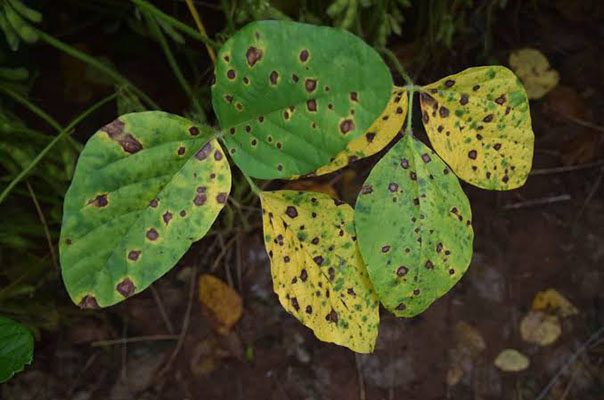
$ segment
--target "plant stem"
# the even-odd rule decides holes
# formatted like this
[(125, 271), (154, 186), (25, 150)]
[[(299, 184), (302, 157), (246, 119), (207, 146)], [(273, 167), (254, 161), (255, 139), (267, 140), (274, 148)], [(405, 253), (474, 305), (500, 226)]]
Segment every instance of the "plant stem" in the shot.
[(189, 96), (196, 114), (200, 117), (201, 121), (199, 122), (205, 122), (206, 120), (205, 112), (196, 98), (190, 86), (184, 76), (168, 44), (164, 35), (156, 21), (154, 16), (150, 12), (146, 11), (145, 14), (152, 32), (157, 38), (161, 47), (172, 70), (174, 75), (184, 91)]
[(105, 74), (115, 81), (117, 83), (129, 87), (133, 93), (154, 109), (159, 109), (159, 106), (148, 96), (141, 90), (133, 84), (126, 78), (112, 68), (99, 61), (93, 57), (63, 42), (40, 30), (36, 30), (41, 40), (63, 52), (87, 64)]
[[(186, 3), (191, 14), (194, 20), (196, 25), (199, 32), (202, 36), (207, 37), (207, 34), (205, 28), (192, 0), (186, 0)], [(216, 56), (213, 48), (206, 43), (205, 45), (209, 56), (212, 61), (212, 64), (215, 64)]]
[(251, 177), (241, 170), (241, 172), (244, 177), (248, 183), (253, 193), (259, 196), (262, 191), (256, 184)]
[(0, 88), (0, 89), (16, 101), (24, 106), (28, 109), (33, 113), (42, 119), (49, 125), (59, 133), (62, 129), (61, 125), (51, 116), (26, 98), (22, 96), (18, 93), (7, 87), (3, 85)]
[(414, 85), (414, 83), (400, 62), (394, 53), (390, 50), (386, 48), (383, 48), (379, 50), (387, 57), (394, 67), (397, 72), (401, 75), (407, 85)]
[(98, 102), (86, 110), (73, 120), (39, 153), (34, 160), (14, 178), (2, 192), (0, 195), (0, 205), (12, 190), (45, 156), (54, 146), (58, 142), (65, 137), (71, 134), (74, 128), (84, 119), (101, 107), (114, 99), (118, 95), (115, 93)]
[(410, 136), (413, 137), (412, 125), (413, 111), (413, 103), (415, 91), (416, 90), (412, 87), (408, 89), (408, 102), (407, 123), (405, 133)]
[(218, 43), (209, 38), (207, 35), (199, 33), (195, 30), (187, 25), (168, 15), (162, 12), (161, 10), (144, 0), (131, 0), (135, 5), (142, 9), (146, 10), (153, 15), (193, 38), (202, 42), (207, 45), (211, 46), (213, 48), (217, 48), (219, 47)]

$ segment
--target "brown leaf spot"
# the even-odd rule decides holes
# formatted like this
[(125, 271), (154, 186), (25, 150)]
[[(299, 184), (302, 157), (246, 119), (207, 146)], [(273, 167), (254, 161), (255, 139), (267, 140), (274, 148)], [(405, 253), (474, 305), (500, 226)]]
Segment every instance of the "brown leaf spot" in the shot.
[(207, 197), (205, 193), (204, 193), (198, 193), (194, 199), (193, 202), (196, 206), (201, 206), (206, 203)]
[(376, 135), (376, 133), (374, 132), (369, 132), (365, 134), (366, 139), (368, 143), (372, 143)]
[(483, 122), (487, 123), (492, 121), (494, 117), (493, 114), (490, 114), (488, 115), (483, 118)]
[(308, 92), (311, 92), (315, 90), (317, 86), (317, 81), (318, 80), (309, 78), (305, 80), (305, 87)]
[(180, 155), (184, 155), (186, 150), (185, 147), (181, 146), (177, 149), (177, 154)]
[(304, 49), (299, 54), (299, 58), (301, 62), (305, 62), (307, 61), (309, 57), (309, 53), (308, 50)]
[(469, 100), (469, 96), (465, 94), (462, 94), (459, 101), (461, 105), (465, 105), (468, 104)]
[(342, 134), (345, 134), (349, 132), (355, 128), (355, 126), (354, 122), (350, 119), (344, 119), (340, 124), (340, 132), (341, 130)]
[(173, 218), (173, 214), (171, 212), (167, 211), (162, 215), (162, 218), (164, 222), (166, 225), (169, 224), (170, 220)]
[(354, 91), (352, 92), (350, 92), (350, 100), (356, 102), (358, 102), (358, 93)]
[(93, 206), (95, 207), (102, 208), (107, 206), (108, 204), (107, 194), (100, 194), (102, 195), (97, 195), (94, 199), (89, 201), (88, 204)]
[(135, 250), (131, 250), (130, 252), (129, 250), (128, 256), (127, 256), (129, 260), (133, 261), (137, 261), (140, 256), (141, 252), (142, 251)]
[(390, 245), (383, 245), (381, 249), (382, 253), (386, 253), (390, 251), (391, 247)]
[(474, 85), (472, 89), (474, 91), (476, 91), (480, 89), (480, 85)]
[(455, 82), (455, 81), (450, 79), (444, 82), (446, 83), (444, 84), (446, 88), (450, 88), (450, 87), (454, 86)]
[(208, 142), (195, 154), (195, 158), (201, 161), (206, 159), (209, 155), (212, 149), (212, 145)]
[(325, 320), (329, 322), (336, 323), (337, 325), (338, 319), (338, 315), (336, 311), (332, 309), (329, 314), (326, 315)]
[(305, 312), (308, 314), (312, 314), (312, 306), (308, 305), (307, 307), (306, 305)]
[(400, 277), (404, 276), (408, 273), (409, 269), (405, 266), (400, 266), (397, 268), (396, 275)]
[(321, 266), (323, 264), (324, 260), (325, 259), (321, 256), (315, 256), (314, 258), (313, 256), (313, 260), (317, 265)]
[(315, 99), (311, 99), (306, 102), (308, 111), (312, 112), (316, 112), (317, 108), (316, 100)]
[(371, 185), (363, 185), (360, 192), (362, 194), (369, 194), (373, 192), (373, 189)]
[(502, 94), (501, 96), (495, 99), (495, 102), (500, 105), (502, 105), (506, 102), (506, 98), (505, 94)]
[(247, 62), (250, 67), (252, 67), (261, 59), (263, 54), (262, 50), (259, 49), (255, 47), (252, 46), (247, 49), (246, 56)]
[(400, 164), (403, 169), (408, 169), (409, 165), (409, 161), (406, 159), (402, 159)]
[(82, 298), (82, 299), (79, 304), (80, 309), (98, 309), (99, 307), (95, 297), (92, 295), (87, 295)]
[(223, 156), (223, 155), (220, 151), (216, 150), (214, 154), (214, 158), (217, 162), (218, 161), (222, 160)]
[(236, 75), (235, 71), (233, 69), (229, 69), (227, 72), (227, 78), (231, 80), (235, 79)]
[(422, 119), (424, 123), (428, 123), (429, 121), (429, 117), (427, 111), (424, 110), (422, 115)]
[(496, 143), (493, 147), (494, 149), (498, 151), (500, 150), (502, 146), (501, 143)]
[(448, 117), (450, 112), (449, 111), (447, 107), (441, 106), (439, 110), (439, 113), (440, 117), (444, 118)]
[(133, 282), (128, 278), (126, 278), (116, 286), (116, 290), (123, 296), (125, 297), (129, 297), (133, 295), (136, 289), (136, 288)]
[(395, 192), (398, 190), (399, 186), (397, 183), (392, 182), (388, 185), (388, 189), (389, 191), (394, 193)]
[(195, 136), (199, 135), (200, 132), (198, 128), (194, 126), (192, 127), (190, 127), (188, 131), (191, 136)]
[(152, 228), (146, 232), (146, 238), (152, 241), (156, 240), (159, 236), (159, 234), (156, 229)]
[(421, 155), (421, 157), (424, 162), (425, 163), (429, 163), (431, 160), (430, 156), (426, 153), (425, 153)]
[(468, 153), (468, 157), (471, 159), (475, 160), (477, 157), (477, 151), (475, 150), (470, 150)]
[(221, 204), (227, 203), (226, 202), (228, 196), (227, 193), (223, 192), (220, 192), (216, 197), (216, 201)]
[(287, 206), (287, 208), (285, 210), (285, 215), (286, 213), (288, 217), (292, 218), (296, 218), (298, 215), (298, 210), (296, 210), (296, 207), (292, 206)]
[(308, 274), (306, 270), (307, 269), (302, 269), (301, 273), (300, 274), (300, 278), (304, 283), (308, 278)]
[(270, 82), (272, 85), (276, 85), (278, 81), (279, 76), (278, 72), (273, 70), (270, 74), (269, 78)]
[(432, 269), (434, 268), (434, 264), (429, 260), (427, 260), (425, 264), (425, 268), (428, 269)]

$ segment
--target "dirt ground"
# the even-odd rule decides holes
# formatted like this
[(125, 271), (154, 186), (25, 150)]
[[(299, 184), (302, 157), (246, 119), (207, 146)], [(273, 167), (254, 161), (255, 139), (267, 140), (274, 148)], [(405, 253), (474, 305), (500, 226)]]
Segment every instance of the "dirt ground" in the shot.
[[(399, 320), (382, 309), (380, 331), (376, 351), (369, 355), (357, 355), (344, 348), (318, 341), (308, 330), (282, 309), (273, 293), (268, 260), (261, 240), (260, 213), (249, 208), (249, 229), (235, 228), (229, 236), (213, 235), (195, 244), (177, 267), (148, 290), (122, 304), (103, 311), (85, 312), (66, 305), (64, 311), (74, 315), (59, 331), (42, 333), (32, 366), (0, 388), (1, 399), (259, 399), (405, 400), (468, 399), (604, 399), (604, 341), (594, 342), (578, 353), (584, 343), (604, 324), (604, 247), (604, 155), (601, 144), (604, 98), (604, 12), (597, 2), (580, 1), (561, 6), (559, 1), (536, 16), (510, 13), (497, 21), (494, 51), (504, 63), (510, 50), (525, 46), (540, 48), (561, 75), (560, 86), (544, 99), (530, 103), (536, 140), (534, 166), (536, 172), (521, 189), (503, 193), (488, 192), (464, 184), (472, 205), (476, 252), (469, 270), (457, 286), (419, 317)], [(191, 278), (208, 271), (231, 283), (244, 299), (243, 317), (228, 336), (218, 335), (202, 314), (196, 292), (190, 292)], [(579, 314), (562, 319), (562, 335), (552, 344), (545, 347), (523, 341), (518, 328), (537, 292), (550, 288), (556, 289), (577, 307)], [(321, 180), (332, 182), (342, 199), (353, 203), (356, 192), (378, 156)], [(492, 364), (501, 349), (514, 348), (530, 357), (530, 368), (518, 373), (503, 373)], [(73, 104), (51, 100), (60, 83), (41, 81), (35, 89), (42, 103), (66, 116)], [(450, 64), (431, 67), (421, 84), (474, 64), (474, 60), (453, 56)], [(151, 71), (159, 68), (148, 58), (119, 65), (127, 74), (149, 63)], [(468, 350), (468, 325), (480, 350)], [(49, 55), (48, 70), (60, 68), (57, 60)], [(179, 101), (166, 94), (166, 102), (178, 109)], [(79, 129), (82, 139), (95, 130)], [(188, 329), (179, 342), (183, 320)], [(539, 397), (551, 381), (547, 396)], [(142, 82), (142, 86), (152, 88), (154, 82)], [(577, 361), (563, 368), (575, 354)]]

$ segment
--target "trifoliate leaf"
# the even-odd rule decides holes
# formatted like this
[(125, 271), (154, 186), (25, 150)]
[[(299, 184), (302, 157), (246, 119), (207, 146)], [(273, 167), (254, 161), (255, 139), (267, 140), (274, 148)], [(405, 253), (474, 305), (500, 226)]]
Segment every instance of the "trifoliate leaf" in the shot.
[(358, 197), (355, 209), (355, 220), (361, 253), (365, 262), (372, 282), (383, 305), (397, 316), (411, 317), (417, 315), (450, 290), (465, 272), (471, 259), (473, 236), (470, 205), (455, 176), (436, 154), (422, 143), (406, 135), (376, 164), (364, 184)]
[(247, 25), (230, 38), (219, 51), (216, 67), (216, 81), (212, 88), (212, 102), (221, 126), (225, 131), (225, 143), (235, 162), (244, 172), (253, 177), (265, 179), (284, 178), (307, 174), (326, 164), (352, 141), (363, 134), (386, 108), (393, 84), (388, 69), (378, 54), (358, 37), (341, 30), (286, 21), (259, 21)]
[(526, 180), (532, 164), (534, 140), (527, 96), (522, 85), (511, 71), (506, 68), (497, 66), (471, 68), (423, 87), (420, 99), (424, 126), (434, 149), (461, 179), (481, 188), (493, 190), (510, 190), (523, 185)]
[(350, 206), (321, 193), (287, 191), (261, 192), (265, 244), (270, 258), (274, 289), (283, 307), (313, 331), (320, 340), (345, 346), (357, 352), (365, 353), (373, 351), (378, 332), (379, 316), (379, 303), (368, 277), (357, 246), (353, 221), (353, 211)]
[(225, 204), (231, 187), (230, 168), (222, 149), (209, 128), (201, 127), (182, 117), (156, 111), (125, 114), (104, 127), (91, 137), (80, 156), (72, 183), (66, 195), (60, 246), (62, 273), (67, 290), (75, 303), (85, 308), (106, 307), (121, 301), (144, 289), (174, 266), (192, 243), (204, 236)]

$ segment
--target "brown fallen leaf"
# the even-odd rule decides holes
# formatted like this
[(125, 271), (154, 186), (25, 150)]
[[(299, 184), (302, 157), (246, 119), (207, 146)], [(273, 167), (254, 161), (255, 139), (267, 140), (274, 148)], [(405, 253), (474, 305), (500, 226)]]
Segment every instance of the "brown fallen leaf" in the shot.
[(217, 332), (223, 335), (227, 335), (233, 326), (241, 318), (242, 312), (242, 300), (238, 293), (224, 282), (215, 276), (208, 274), (204, 274), (199, 279), (199, 297), (202, 307), (202, 312), (206, 317), (210, 319)]
[(561, 334), (561, 325), (558, 317), (554, 315), (549, 315), (541, 311), (530, 311), (522, 320), (520, 324), (520, 332), (524, 341), (537, 344), (541, 346), (546, 346), (555, 342)]
[(550, 288), (546, 290), (538, 292), (533, 299), (532, 310), (537, 311), (543, 311), (552, 314), (557, 314), (563, 318), (578, 314), (578, 310), (574, 305), (555, 289)]

